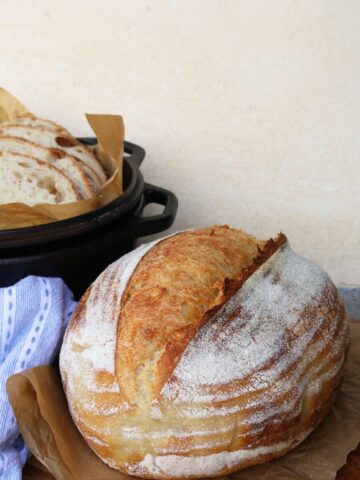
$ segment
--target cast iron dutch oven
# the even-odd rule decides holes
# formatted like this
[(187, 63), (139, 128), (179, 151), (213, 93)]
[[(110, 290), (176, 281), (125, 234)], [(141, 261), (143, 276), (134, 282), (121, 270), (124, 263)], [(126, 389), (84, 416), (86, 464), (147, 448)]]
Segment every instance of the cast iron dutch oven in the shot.
[[(126, 155), (124, 159), (123, 176), (124, 194), (117, 199), (105, 206), (92, 212), (65, 220), (38, 226), (0, 231), (0, 287), (8, 286), (29, 275), (39, 275), (63, 278), (78, 299), (95, 278), (111, 263), (136, 246), (136, 240), (140, 237), (160, 232), (168, 228), (173, 224), (176, 214), (178, 202), (174, 194), (162, 188), (145, 183), (139, 167), (145, 155), (145, 151), (141, 147), (126, 141), (124, 147)], [(156, 203), (164, 206), (163, 213), (146, 218), (141, 215), (144, 207), (151, 203)], [(97, 140), (92, 138), (81, 138), (83, 144), (94, 145)]]

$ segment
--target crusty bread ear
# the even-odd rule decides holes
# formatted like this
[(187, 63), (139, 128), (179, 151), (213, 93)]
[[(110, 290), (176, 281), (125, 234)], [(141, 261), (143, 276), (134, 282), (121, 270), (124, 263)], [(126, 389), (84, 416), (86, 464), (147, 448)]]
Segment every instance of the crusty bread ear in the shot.
[(97, 192), (92, 181), (82, 167), (82, 162), (78, 161), (73, 157), (64, 153), (63, 151), (55, 151), (37, 145), (27, 140), (15, 137), (8, 137), (4, 136), (0, 138), (0, 151), (9, 152), (28, 155), (37, 159), (51, 164), (57, 168), (70, 178), (74, 183), (80, 194), (81, 198), (86, 199), (91, 197)]
[(79, 200), (79, 196), (73, 184), (60, 170), (49, 164), (28, 156), (9, 152), (0, 152), (0, 204), (13, 203), (21, 202), (31, 206), (43, 203), (51, 204), (68, 203)]
[(56, 130), (39, 126), (19, 125), (4, 123), (0, 125), (0, 136), (13, 136), (22, 138), (30, 141), (42, 147), (59, 149), (83, 161), (94, 170), (101, 184), (106, 181), (106, 175), (101, 165), (93, 153), (76, 139), (62, 129)]

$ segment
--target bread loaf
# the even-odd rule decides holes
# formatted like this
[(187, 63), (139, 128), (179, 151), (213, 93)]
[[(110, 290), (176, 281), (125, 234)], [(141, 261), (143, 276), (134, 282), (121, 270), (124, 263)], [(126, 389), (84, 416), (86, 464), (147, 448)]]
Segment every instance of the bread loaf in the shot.
[(106, 181), (106, 176), (101, 165), (96, 158), (94, 154), (77, 140), (62, 129), (57, 130), (40, 126), (25, 125), (9, 123), (10, 124), (2, 123), (0, 126), (0, 135), (18, 137), (28, 140), (40, 146), (48, 148), (57, 148), (62, 150), (66, 153), (79, 159), (85, 163), (94, 170), (101, 184)]
[[(7, 171), (0, 172), (3, 179), (8, 178), (11, 184), (3, 188), (0, 203), (4, 203), (4, 198), (8, 199), (7, 203), (20, 202), (33, 206), (36, 199), (50, 198), (49, 203), (63, 203), (76, 200), (87, 199), (96, 196), (106, 181), (106, 175), (102, 166), (91, 150), (83, 145), (76, 139), (63, 127), (49, 120), (38, 118), (32, 115), (24, 115), (0, 124), (0, 153), (19, 154), (40, 161), (37, 165), (37, 170), (45, 171), (44, 163), (56, 168), (55, 172), (63, 173), (62, 178), (65, 182), (59, 182), (63, 185), (68, 184), (66, 196), (58, 193), (48, 196), (44, 190), (38, 194), (27, 187), (21, 192), (16, 192), (16, 185), (25, 185), (30, 174), (31, 178), (36, 164), (32, 163), (32, 172), (27, 172), (23, 167), (15, 166), (16, 160), (12, 160), (12, 165), (6, 166), (4, 160), (10, 155), (2, 155), (2, 160), (0, 164), (0, 168)], [(75, 197), (69, 194), (69, 187), (75, 193)], [(25, 179), (19, 178), (20, 173), (24, 175)], [(36, 182), (30, 186), (35, 187)], [(43, 199), (40, 203), (46, 203)]]
[(6, 122), (6, 125), (10, 126), (19, 125), (39, 127), (43, 127), (49, 130), (55, 131), (57, 132), (62, 131), (67, 135), (71, 135), (69, 131), (62, 126), (50, 120), (44, 119), (39, 118), (31, 115), (21, 116), (17, 117), (11, 121)]
[(89, 445), (104, 462), (126, 474), (158, 479), (219, 476), (281, 456), (304, 440), (328, 412), (338, 388), (349, 337), (348, 320), (334, 284), (321, 268), (293, 252), (283, 234), (274, 241), (262, 242), (238, 230), (222, 227), (182, 232), (139, 248), (123, 257), (105, 270), (83, 296), (67, 329), (60, 357), (60, 369), (71, 413), (77, 426)]
[(44, 203), (53, 204), (74, 202), (79, 200), (79, 196), (73, 184), (61, 171), (54, 167), (29, 156), (8, 152), (0, 152), (0, 204), (7, 203), (21, 202), (30, 205), (34, 205)]
[(96, 194), (96, 190), (93, 178), (87, 174), (82, 162), (58, 149), (50, 149), (39, 146), (27, 140), (16, 137), (12, 137), (0, 136), (0, 151), (5, 152), (10, 152), (22, 154), (30, 156), (44, 162), (49, 163), (56, 167), (72, 180), (77, 188), (82, 199), (90, 198)]

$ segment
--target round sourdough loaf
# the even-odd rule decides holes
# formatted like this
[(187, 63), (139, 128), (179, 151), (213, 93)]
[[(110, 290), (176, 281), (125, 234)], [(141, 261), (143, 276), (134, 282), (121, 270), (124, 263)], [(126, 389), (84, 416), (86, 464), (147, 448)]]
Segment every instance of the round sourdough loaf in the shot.
[(138, 248), (108, 267), (85, 293), (67, 329), (60, 357), (61, 374), (71, 413), (78, 428), (91, 448), (107, 464), (127, 474), (150, 478), (192, 478), (222, 475), (281, 456), (301, 442), (321, 421), (329, 410), (339, 384), (348, 341), (348, 321), (335, 287), (326, 273), (316, 265), (293, 252), (282, 233), (275, 241), (262, 242), (240, 231), (226, 227), (211, 228), (182, 232)]

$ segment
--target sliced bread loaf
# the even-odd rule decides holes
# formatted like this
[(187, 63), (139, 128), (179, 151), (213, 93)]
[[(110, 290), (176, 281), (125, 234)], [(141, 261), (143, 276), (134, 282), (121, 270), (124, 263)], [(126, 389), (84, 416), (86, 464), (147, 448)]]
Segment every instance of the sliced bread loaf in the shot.
[(9, 152), (0, 152), (0, 204), (12, 203), (16, 203), (20, 202), (32, 206), (43, 203), (50, 204), (56, 204), (74, 202), (79, 200), (79, 195), (71, 181), (59, 170), (55, 167), (49, 164), (28, 156)]
[(55, 148), (63, 150), (64, 152), (81, 160), (91, 167), (96, 173), (99, 178), (100, 183), (103, 184), (106, 180), (106, 175), (101, 165), (93, 153), (76, 139), (62, 130), (58, 131), (39, 126), (19, 125), (4, 123), (0, 125), (0, 135), (5, 136), (14, 136), (29, 140), (40, 146), (48, 148)]
[[(102, 187), (103, 183), (100, 179), (99, 175), (95, 171), (90, 165), (79, 158), (64, 152), (64, 150), (59, 148), (47, 148), (49, 154), (53, 159), (57, 158), (60, 159), (65, 157), (63, 156), (71, 156), (78, 164), (85, 173), (90, 181), (94, 192), (97, 193), (100, 188)], [(44, 146), (39, 148), (45, 148)]]
[(27, 140), (16, 137), (10, 137), (2, 136), (0, 139), (0, 151), (7, 152), (11, 152), (28, 155), (42, 161), (52, 164), (66, 175), (72, 180), (80, 194), (80, 197), (84, 199), (92, 197), (96, 194), (95, 176), (89, 177), (86, 171), (86, 164), (65, 153), (59, 149), (48, 149), (37, 145)]

